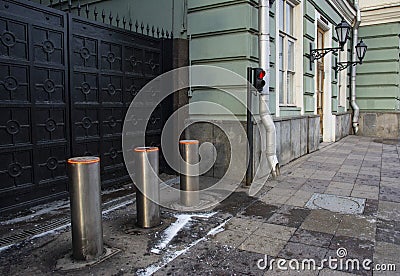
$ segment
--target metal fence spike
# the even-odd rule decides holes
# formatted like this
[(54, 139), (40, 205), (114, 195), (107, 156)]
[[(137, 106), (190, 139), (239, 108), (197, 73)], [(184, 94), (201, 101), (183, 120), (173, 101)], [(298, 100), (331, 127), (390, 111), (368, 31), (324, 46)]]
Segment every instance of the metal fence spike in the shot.
[(131, 17), (129, 21), (130, 31), (132, 31), (132, 27), (133, 23), (132, 24), (132, 20)]
[(138, 29), (139, 25), (137, 19), (135, 23), (136, 32), (138, 32)]
[(68, 12), (71, 13), (72, 7), (72, 1), (70, 0), (68, 0)]
[(112, 25), (113, 15), (112, 17), (112, 13), (110, 10), (109, 19), (109, 24)]
[(173, 39), (173, 32), (171, 30), (171, 39)]
[(77, 7), (78, 16), (82, 15), (81, 14), (81, 4), (79, 0)]
[(98, 10), (97, 12), (97, 7), (95, 7), (94, 10), (94, 17), (97, 22)]
[(50, 7), (53, 7), (53, 0), (50, 0)]
[(159, 39), (160, 32), (159, 27), (157, 27), (157, 36)]
[(119, 27), (120, 18), (119, 17), (118, 12), (116, 18), (117, 27)]
[(164, 38), (164, 33), (165, 35), (163, 27), (161, 32), (162, 38)]
[(89, 4), (86, 4), (85, 13), (86, 11), (86, 17), (89, 18)]
[(154, 38), (155, 31), (154, 24), (152, 27), (152, 35)]
[(144, 26), (143, 21), (141, 24), (141, 32), (143, 35)]
[(147, 35), (149, 35), (150, 28), (148, 24), (147, 25), (146, 27)]
[(126, 26), (126, 19), (124, 15), (122, 22), (123, 22), (123, 27), (125, 30)]
[(102, 18), (102, 22), (105, 23), (105, 17), (106, 17), (104, 9), (103, 8), (101, 16)]

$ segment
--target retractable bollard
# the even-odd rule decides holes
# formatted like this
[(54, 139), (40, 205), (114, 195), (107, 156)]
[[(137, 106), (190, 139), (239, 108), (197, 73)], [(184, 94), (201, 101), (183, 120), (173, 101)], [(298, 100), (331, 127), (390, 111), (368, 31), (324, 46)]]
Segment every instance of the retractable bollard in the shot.
[(100, 257), (104, 252), (102, 223), (101, 202), (100, 159), (97, 157), (77, 157), (68, 159), (68, 166), (70, 181), (70, 195), (71, 217), (72, 232), (73, 254), (73, 258), (77, 260), (92, 260)]
[[(199, 204), (199, 167), (199, 140), (182, 140), (179, 142), (180, 146), (180, 152), (186, 162), (181, 168), (180, 181), (180, 194), (181, 204), (188, 207), (195, 206)], [(189, 165), (196, 165), (190, 169)]]
[(159, 203), (160, 195), (160, 189), (158, 176), (159, 168), (159, 149), (156, 147), (138, 147), (134, 149), (135, 155), (135, 163), (137, 167), (135, 174), (135, 184), (137, 187), (136, 196), (137, 218), (137, 225), (142, 228), (149, 228), (157, 226), (161, 223)]

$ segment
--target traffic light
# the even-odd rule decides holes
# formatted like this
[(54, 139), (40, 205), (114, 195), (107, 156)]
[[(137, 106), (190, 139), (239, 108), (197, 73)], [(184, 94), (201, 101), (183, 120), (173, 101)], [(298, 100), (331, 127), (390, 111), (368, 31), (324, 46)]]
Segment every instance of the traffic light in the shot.
[(257, 90), (257, 91), (261, 92), (266, 83), (265, 82), (264, 78), (266, 74), (266, 72), (261, 68), (254, 68), (253, 77), (253, 85)]

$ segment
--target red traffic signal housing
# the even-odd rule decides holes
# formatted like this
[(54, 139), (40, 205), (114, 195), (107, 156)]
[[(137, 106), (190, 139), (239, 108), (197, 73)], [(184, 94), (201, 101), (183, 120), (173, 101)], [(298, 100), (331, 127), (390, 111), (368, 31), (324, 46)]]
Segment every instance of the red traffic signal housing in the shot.
[(253, 85), (257, 90), (257, 91), (261, 92), (266, 83), (265, 82), (264, 77), (266, 76), (266, 72), (261, 68), (253, 68)]

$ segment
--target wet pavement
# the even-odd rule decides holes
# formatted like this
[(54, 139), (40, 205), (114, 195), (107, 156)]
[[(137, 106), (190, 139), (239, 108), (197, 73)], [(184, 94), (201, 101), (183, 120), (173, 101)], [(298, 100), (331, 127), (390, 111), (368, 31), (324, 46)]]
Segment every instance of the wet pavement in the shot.
[[(35, 213), (23, 218), (7, 218), (0, 222), (0, 258), (0, 275), (207, 275), (400, 275), (400, 144), (392, 141), (376, 140), (364, 137), (349, 136), (336, 143), (330, 144), (316, 152), (298, 159), (282, 168), (282, 174), (277, 180), (269, 180), (254, 198), (247, 195), (248, 188), (241, 187), (219, 205), (200, 213), (182, 214), (162, 208), (162, 225), (152, 229), (140, 229), (135, 224), (136, 212), (131, 187), (109, 192), (103, 199), (106, 203), (103, 209), (104, 242), (107, 247), (121, 249), (119, 253), (96, 265), (73, 271), (56, 270), (57, 261), (71, 253), (71, 235), (67, 220), (59, 225), (53, 223), (69, 217), (68, 202), (60, 202), (35, 209)], [(45, 235), (35, 232), (19, 240), (15, 246), (5, 249), (5, 238), (28, 232), (38, 226), (52, 223), (59, 228), (55, 232), (49, 226)], [(380, 272), (367, 270), (377, 265), (396, 264), (397, 271)], [(296, 267), (296, 261), (301, 264), (305, 260), (314, 260), (318, 269)], [(349, 261), (359, 260), (360, 268), (350, 265), (342, 265)], [(272, 268), (267, 269), (265, 263), (273, 259)], [(352, 204), (357, 204), (357, 213), (350, 211)], [(277, 265), (278, 260), (287, 260), (285, 264)], [(336, 263), (328, 263), (329, 258), (336, 259)], [(331, 195), (323, 202), (325, 194)], [(374, 261), (372, 265), (368, 265), (368, 260)], [(367, 267), (361, 266), (364, 260)]]

